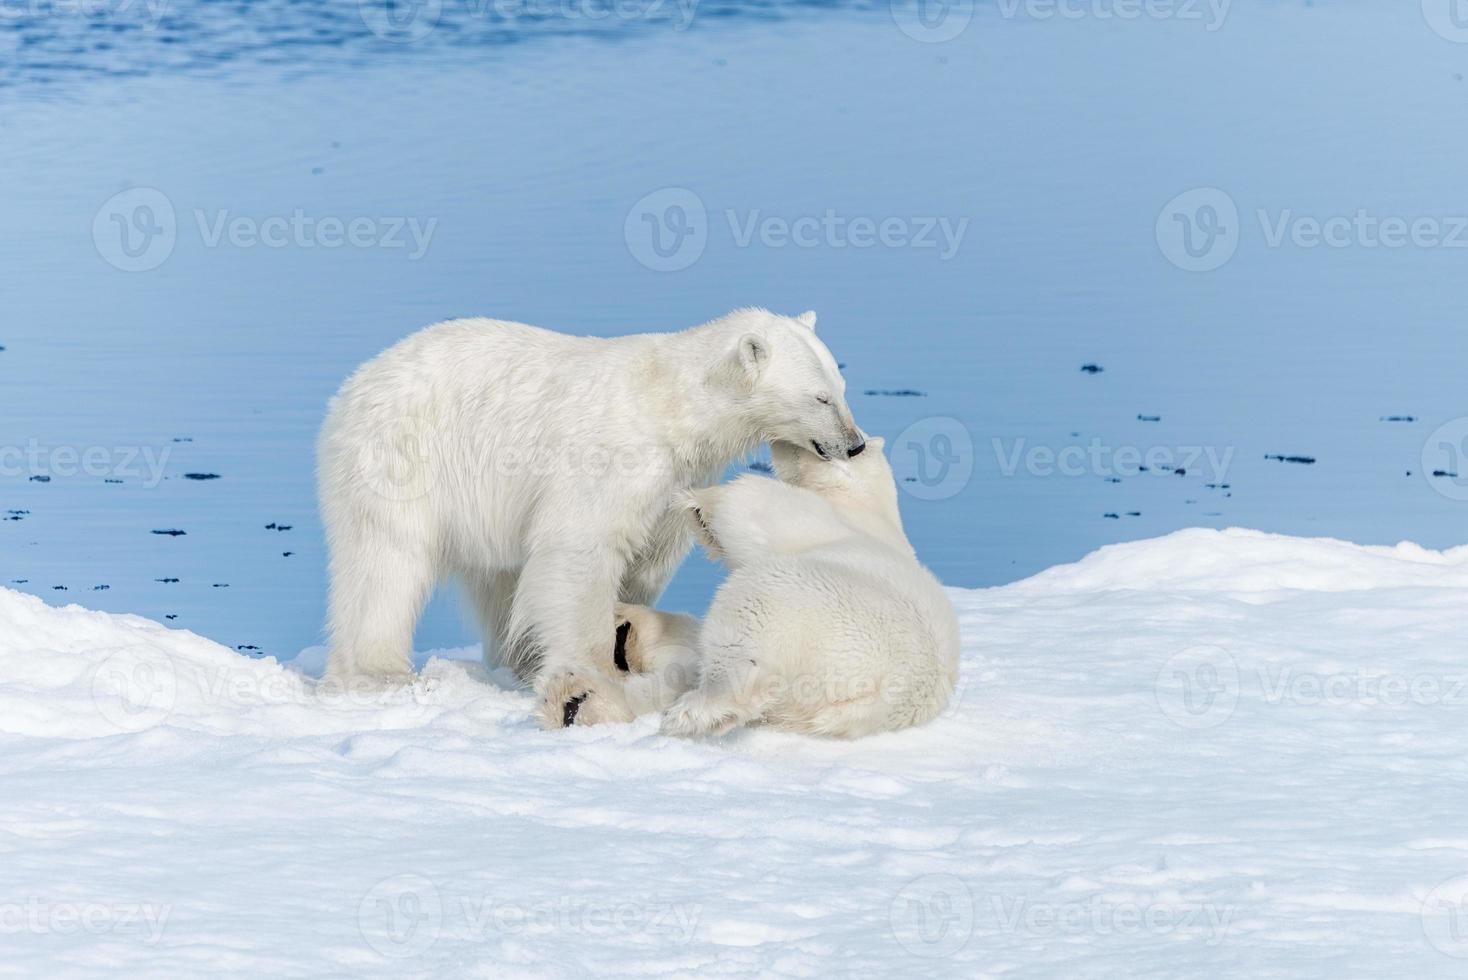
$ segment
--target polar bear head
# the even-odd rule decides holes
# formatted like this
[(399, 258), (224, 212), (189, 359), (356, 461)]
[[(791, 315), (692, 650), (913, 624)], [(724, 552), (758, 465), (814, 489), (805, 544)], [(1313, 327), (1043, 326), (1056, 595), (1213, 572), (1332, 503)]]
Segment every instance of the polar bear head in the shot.
[(906, 543), (901, 521), (895, 477), (885, 454), (885, 440), (880, 437), (870, 437), (866, 451), (846, 460), (826, 461), (799, 446), (784, 442), (772, 444), (771, 449), (773, 467), (780, 481), (815, 492), (838, 510), (849, 516), (856, 515), (877, 520), (884, 532), (893, 532)]
[(845, 383), (835, 358), (815, 334), (816, 313), (807, 312), (797, 317), (780, 316), (761, 309), (738, 310), (719, 322), (725, 333), (735, 336), (733, 347), (715, 373), (718, 380), (738, 398), (740, 414), (758, 431), (763, 442), (786, 442), (806, 447), (823, 460), (854, 458), (865, 449), (865, 441), (844, 398)]
[(851, 539), (856, 535), (876, 539), (909, 555), (913, 554), (902, 527), (894, 478), (883, 452), (883, 439), (872, 437), (866, 452), (845, 460), (824, 460), (811, 450), (783, 441), (771, 446), (778, 481), (749, 474), (722, 485), (690, 491), (683, 499), (694, 531), (710, 557), (734, 568)]

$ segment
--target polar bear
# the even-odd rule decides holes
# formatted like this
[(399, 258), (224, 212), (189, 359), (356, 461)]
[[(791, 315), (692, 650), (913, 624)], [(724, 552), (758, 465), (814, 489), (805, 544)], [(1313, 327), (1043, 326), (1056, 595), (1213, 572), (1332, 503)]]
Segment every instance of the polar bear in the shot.
[(814, 333), (815, 313), (786, 318), (761, 309), (744, 309), (683, 332), (603, 338), (571, 336), (524, 324), (475, 318), (443, 322), (411, 335), (364, 365), (346, 381), (330, 406), (318, 443), (318, 492), (330, 555), (330, 673), (335, 679), (393, 683), (410, 680), (412, 631), (435, 584), (450, 576), (460, 579), (483, 627), (486, 658), (507, 663), (538, 688), (542, 723), (558, 728), (611, 655), (614, 602), (653, 603), (686, 553), (692, 535), (678, 504), (682, 492), (717, 481), (723, 470), (763, 441), (782, 440), (804, 444), (823, 457), (846, 458), (865, 446), (847, 405), (838, 364)]
[(923, 724), (945, 709), (958, 678), (959, 632), (955, 613), (936, 578), (918, 560), (902, 528), (894, 479), (879, 437), (870, 439), (868, 452), (844, 461), (824, 461), (793, 444), (774, 443), (772, 455), (779, 481), (752, 476), (688, 494), (688, 506), (706, 550), (731, 570), (701, 625), (694, 618), (631, 605), (619, 605), (615, 640), (617, 666), (629, 673), (623, 716), (667, 704), (661, 731), (678, 736), (715, 735), (752, 722), (805, 733), (848, 738)]

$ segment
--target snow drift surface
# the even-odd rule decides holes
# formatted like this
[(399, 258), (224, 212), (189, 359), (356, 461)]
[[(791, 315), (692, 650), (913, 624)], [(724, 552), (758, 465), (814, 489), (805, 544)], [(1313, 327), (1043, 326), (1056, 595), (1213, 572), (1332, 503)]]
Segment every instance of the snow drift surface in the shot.
[(843, 744), (755, 730), (713, 743), (660, 739), (653, 721), (545, 734), (532, 725), (530, 696), (462, 651), (427, 659), (415, 689), (366, 697), (327, 692), (318, 685), (319, 649), (289, 664), (249, 659), (190, 633), (0, 591), (0, 971), (34, 975), (235, 973), (580, 976), (590, 971), (653, 976), (1133, 975), (1461, 975), (1468, 966), (1468, 778), (1462, 740), (1468, 713), (1468, 549), (1370, 548), (1242, 531), (1192, 531), (1112, 548), (1006, 588), (951, 592), (966, 636), (961, 691), (947, 715), (925, 729)]

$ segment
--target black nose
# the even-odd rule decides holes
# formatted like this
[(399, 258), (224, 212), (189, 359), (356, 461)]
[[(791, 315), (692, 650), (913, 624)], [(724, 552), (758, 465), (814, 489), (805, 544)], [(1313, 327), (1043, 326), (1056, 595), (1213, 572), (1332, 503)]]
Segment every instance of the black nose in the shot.
[(860, 455), (865, 450), (866, 446), (865, 440), (852, 447), (848, 451), (848, 458), (852, 458)]

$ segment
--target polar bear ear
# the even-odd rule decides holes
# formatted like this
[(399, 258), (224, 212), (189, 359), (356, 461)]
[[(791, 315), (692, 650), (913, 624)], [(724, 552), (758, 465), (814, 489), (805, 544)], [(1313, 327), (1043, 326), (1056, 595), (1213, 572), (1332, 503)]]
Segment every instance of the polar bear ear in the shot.
[(746, 334), (739, 339), (737, 354), (747, 376), (751, 378), (757, 377), (761, 373), (769, 358), (769, 350), (764, 340), (753, 334)]
[(886, 444), (884, 438), (879, 436), (872, 436), (867, 438), (868, 447), (878, 453), (882, 454)]
[(817, 316), (816, 312), (811, 309), (794, 318), (799, 322), (813, 332), (815, 332)]

